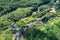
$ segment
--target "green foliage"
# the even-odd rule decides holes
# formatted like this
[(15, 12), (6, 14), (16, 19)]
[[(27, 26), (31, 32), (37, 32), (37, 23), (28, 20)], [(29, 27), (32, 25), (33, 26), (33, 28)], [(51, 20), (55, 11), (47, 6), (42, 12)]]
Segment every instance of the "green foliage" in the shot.
[(41, 26), (41, 25), (36, 24), (34, 25), (26, 31), (23, 33), (25, 34), (23, 34), (26, 39), (27, 40), (60, 40), (60, 35), (59, 37), (60, 33), (59, 35), (60, 31), (60, 18), (56, 18), (52, 20), (46, 24)]
[(20, 20), (16, 23), (16, 27), (22, 27), (33, 21), (37, 19), (38, 18), (34, 17), (30, 16), (30, 17), (25, 18), (27, 19)]
[(35, 17), (41, 17), (43, 14), (39, 12), (33, 12), (32, 16)]
[(0, 36), (0, 40), (13, 40), (13, 37), (12, 30), (13, 29), (9, 28), (5, 30), (4, 31)]
[(29, 7), (39, 5), (42, 3), (46, 3), (44, 2), (49, 1), (49, 0), (44, 1), (46, 0), (41, 1), (43, 0), (0, 0), (0, 8), (1, 12), (0, 10), (0, 16), (4, 15), (5, 14), (13, 11), (20, 7)]
[[(25, 31), (22, 30), (24, 29), (20, 30), (22, 33), (23, 37), (27, 40), (60, 40), (60, 10), (59, 12), (60, 8), (60, 3), (55, 3), (56, 0), (0, 0), (0, 40), (13, 40), (14, 39), (13, 35), (12, 31), (13, 32), (12, 28), (9, 28), (14, 21), (18, 21), (16, 23), (16, 28), (21, 28), (25, 26), (30, 23), (32, 23), (34, 21), (38, 21), (36, 24), (32, 25), (33, 26), (29, 28)], [(53, 5), (57, 6), (55, 7), (56, 9), (56, 13), (51, 13), (49, 12), (52, 5)], [(43, 18), (42, 19), (41, 21), (36, 20), (39, 18)], [(38, 7), (40, 7), (39, 13), (38, 11)], [(7, 25), (7, 29), (6, 27)]]
[(11, 25), (11, 23), (15, 20), (19, 20), (20, 19), (28, 16), (32, 14), (30, 13), (31, 11), (31, 7), (29, 8), (20, 8), (13, 12), (0, 17), (0, 28), (5, 28), (3, 27)]
[(12, 22), (12, 21), (8, 19), (7, 21), (7, 19), (5, 20), (0, 19), (0, 28), (6, 28), (4, 27), (9, 26)]
[(16, 20), (26, 17), (32, 14), (30, 13), (32, 8), (33, 7), (27, 7), (29, 8), (19, 8), (15, 11), (10, 14), (12, 15), (8, 14), (10, 15), (9, 18), (9, 19)]

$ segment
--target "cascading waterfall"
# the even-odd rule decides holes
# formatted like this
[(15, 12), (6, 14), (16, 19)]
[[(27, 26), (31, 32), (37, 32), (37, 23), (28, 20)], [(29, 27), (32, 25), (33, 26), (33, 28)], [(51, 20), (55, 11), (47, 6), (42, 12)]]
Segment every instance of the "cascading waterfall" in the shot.
[(59, 3), (59, 0), (56, 0), (55, 4), (53, 4), (52, 8), (51, 6), (51, 11), (49, 12), (56, 13), (55, 6), (56, 3)]
[(59, 3), (59, 0), (56, 0), (56, 3)]
[(52, 10), (49, 12), (53, 13), (56, 13), (55, 6), (53, 5), (50, 9)]
[(21, 33), (19, 28), (16, 28), (16, 27), (15, 23), (17, 22), (13, 22), (11, 26), (13, 30), (14, 34), (14, 36), (15, 40), (21, 40)]

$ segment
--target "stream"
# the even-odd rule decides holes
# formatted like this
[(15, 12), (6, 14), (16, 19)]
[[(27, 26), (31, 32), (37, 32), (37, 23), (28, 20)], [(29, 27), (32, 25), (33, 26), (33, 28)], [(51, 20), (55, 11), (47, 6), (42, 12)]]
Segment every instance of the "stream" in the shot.
[[(15, 25), (17, 21), (15, 21), (11, 24), (11, 28), (12, 27), (15, 39), (16, 40), (21, 40), (21, 36), (22, 36), (20, 29), (21, 31), (21, 28), (16, 28), (16, 25)], [(37, 20), (28, 24), (23, 27), (23, 29), (25, 32), (27, 28), (28, 29), (30, 27), (32, 27), (32, 25), (37, 23), (38, 22), (42, 20), (43, 19), (39, 18)], [(21, 20), (23, 20), (22, 18)], [(24, 19), (25, 19), (25, 18), (24, 17)]]
[(16, 24), (15, 20), (11, 25), (11, 27), (12, 27), (15, 38), (15, 40), (21, 40), (21, 35), (20, 28), (16, 28), (15, 22)]

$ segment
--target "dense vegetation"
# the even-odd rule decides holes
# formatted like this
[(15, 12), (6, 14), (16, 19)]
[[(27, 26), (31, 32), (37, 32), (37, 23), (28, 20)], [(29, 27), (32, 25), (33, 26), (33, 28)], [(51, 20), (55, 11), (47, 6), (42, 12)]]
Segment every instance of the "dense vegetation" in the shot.
[[(43, 3), (43, 2), (47, 2), (44, 0), (0, 0), (0, 16), (4, 15), (5, 14), (13, 11), (20, 7), (24, 7), (22, 8), (26, 7), (37, 6)], [(48, 1), (49, 0), (47, 0), (47, 1)]]
[[(15, 23), (16, 27), (17, 28), (21, 28), (21, 30), (20, 30), (22, 33), (24, 40), (60, 40), (60, 2), (59, 4), (60, 0), (57, 4), (56, 1), (57, 0), (0, 0), (0, 40), (13, 40), (14, 38), (13, 30), (11, 26), (12, 23), (15, 22), (17, 23)], [(36, 24), (34, 24), (29, 28), (25, 31), (22, 30), (24, 30), (23, 27), (30, 23), (35, 22), (33, 21), (38, 21)], [(56, 12), (55, 13), (53, 12), (49, 12), (51, 11), (51, 7), (53, 7), (54, 6)], [(39, 21), (37, 19), (39, 18), (43, 19)], [(39, 11), (38, 9), (39, 7)]]

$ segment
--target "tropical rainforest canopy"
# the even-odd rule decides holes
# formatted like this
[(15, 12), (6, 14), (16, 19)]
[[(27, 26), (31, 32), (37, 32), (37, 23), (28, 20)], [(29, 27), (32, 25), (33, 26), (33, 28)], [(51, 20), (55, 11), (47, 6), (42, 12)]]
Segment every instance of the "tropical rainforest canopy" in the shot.
[[(0, 0), (0, 40), (17, 40), (17, 37), (18, 39), (20, 38), (23, 40), (60, 40), (60, 0)], [(18, 33), (18, 31), (16, 32), (15, 32), (16, 30), (14, 32), (13, 27), (18, 28), (19, 28), (19, 34), (21, 34), (17, 36), (16, 35), (15, 33)], [(26, 27), (28, 27), (25, 31), (24, 28)], [(15, 23), (13, 26), (12, 24), (15, 22)], [(21, 37), (20, 36), (20, 35), (22, 36), (24, 37)], [(19, 36), (19, 37), (19, 38), (18, 37)]]

